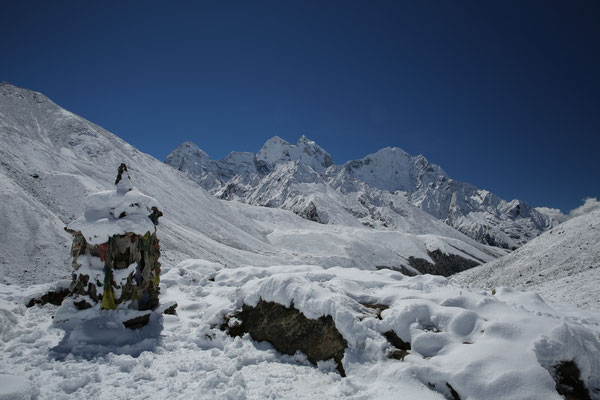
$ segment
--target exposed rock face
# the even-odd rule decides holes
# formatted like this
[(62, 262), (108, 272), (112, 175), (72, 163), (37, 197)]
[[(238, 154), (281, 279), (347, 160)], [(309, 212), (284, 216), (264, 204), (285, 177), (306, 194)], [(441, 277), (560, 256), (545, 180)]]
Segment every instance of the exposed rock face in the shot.
[(323, 316), (316, 320), (306, 318), (302, 313), (293, 307), (286, 307), (277, 303), (261, 301), (254, 307), (244, 305), (242, 310), (233, 315), (234, 319), (241, 320), (240, 324), (224, 325), (231, 336), (238, 336), (248, 332), (254, 340), (270, 342), (280, 353), (292, 355), (299, 350), (306, 354), (308, 360), (314, 364), (322, 360), (334, 359), (337, 364), (337, 369), (341, 375), (345, 377), (345, 372), (341, 361), (348, 343), (339, 332), (336, 327), (331, 316)]
[(409, 265), (423, 274), (435, 274), (445, 276), (449, 276), (459, 272), (461, 272), (479, 265), (476, 261), (470, 260), (455, 254), (446, 254), (438, 250), (428, 251), (428, 254), (434, 262), (433, 264), (426, 260), (421, 258), (409, 257)]

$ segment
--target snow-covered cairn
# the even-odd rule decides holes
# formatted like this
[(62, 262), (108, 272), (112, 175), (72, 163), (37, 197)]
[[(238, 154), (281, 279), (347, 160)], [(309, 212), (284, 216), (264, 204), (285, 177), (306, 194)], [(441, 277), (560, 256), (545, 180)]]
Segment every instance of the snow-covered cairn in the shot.
[(143, 194), (132, 186), (126, 164), (120, 164), (114, 190), (100, 192), (87, 196), (84, 214), (68, 225), (66, 231), (74, 236), (71, 252), (73, 257), (72, 267), (74, 271), (71, 286), (74, 304), (79, 309), (87, 309), (99, 303), (103, 309), (127, 308), (137, 310), (153, 310), (159, 303), (160, 257), (159, 242), (156, 233), (157, 220), (162, 214), (159, 203), (153, 198)]

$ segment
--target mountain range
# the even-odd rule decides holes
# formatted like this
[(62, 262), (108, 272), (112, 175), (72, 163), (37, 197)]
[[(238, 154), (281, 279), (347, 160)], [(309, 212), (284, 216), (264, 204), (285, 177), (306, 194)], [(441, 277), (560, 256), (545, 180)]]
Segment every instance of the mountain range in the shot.
[(325, 224), (352, 226), (365, 226), (380, 230), (405, 230), (417, 233), (423, 233), (423, 211), (481, 243), (513, 250), (559, 223), (551, 217), (541, 213), (522, 200), (506, 201), (490, 192), (450, 178), (439, 165), (431, 163), (421, 154), (415, 157), (396, 147), (382, 149), (359, 160), (352, 160), (337, 166), (330, 155), (321, 147), (303, 135), (295, 145), (276, 136), (268, 140), (256, 154), (245, 152), (232, 152), (222, 160), (213, 160), (193, 142), (185, 142), (170, 153), (164, 162), (185, 173), (217, 198), (262, 206), (280, 208), (291, 211), (306, 219)]

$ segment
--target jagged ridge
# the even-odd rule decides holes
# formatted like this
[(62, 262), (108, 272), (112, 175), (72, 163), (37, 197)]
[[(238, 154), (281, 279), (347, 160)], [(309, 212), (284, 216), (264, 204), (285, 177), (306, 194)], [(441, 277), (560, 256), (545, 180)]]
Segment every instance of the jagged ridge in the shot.
[(233, 152), (223, 160), (213, 160), (195, 145), (188, 141), (175, 149), (166, 159), (166, 163), (186, 173), (211, 193), (220, 198), (264, 206), (284, 208), (316, 222), (353, 226), (362, 225), (383, 229), (401, 229), (420, 232), (418, 225), (423, 219), (420, 209), (478, 241), (494, 246), (515, 249), (556, 224), (552, 218), (542, 214), (521, 200), (505, 201), (490, 192), (451, 178), (438, 165), (430, 163), (422, 154), (414, 157), (399, 148), (386, 148), (358, 160), (352, 160), (342, 165), (335, 165), (330, 155), (313, 141), (303, 136), (294, 145), (276, 136), (268, 140), (257, 154)]

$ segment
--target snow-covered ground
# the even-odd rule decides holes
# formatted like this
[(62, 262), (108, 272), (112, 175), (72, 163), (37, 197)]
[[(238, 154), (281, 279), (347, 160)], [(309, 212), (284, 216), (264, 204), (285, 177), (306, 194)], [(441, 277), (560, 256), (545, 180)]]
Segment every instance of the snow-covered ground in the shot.
[[(590, 320), (576, 314), (565, 314), (544, 303), (537, 295), (501, 288), (494, 294), (453, 287), (444, 277), (427, 275), (408, 277), (390, 270), (366, 271), (350, 268), (323, 268), (315, 266), (289, 266), (228, 268), (204, 260), (188, 260), (173, 268), (165, 268), (161, 282), (162, 302), (178, 302), (177, 315), (165, 315), (161, 335), (137, 357), (131, 357), (132, 347), (113, 345), (93, 358), (54, 352), (64, 333), (59, 322), (52, 322), (58, 307), (49, 305), (26, 308), (22, 305), (30, 297), (47, 289), (48, 285), (29, 287), (0, 285), (0, 379), (15, 382), (40, 398), (107, 398), (292, 399), (296, 398), (395, 399), (400, 395), (413, 399), (435, 399), (452, 398), (452, 389), (463, 399), (559, 399), (550, 370), (560, 362), (574, 360), (581, 371), (582, 381), (590, 388), (600, 389), (600, 365), (599, 320)], [(348, 344), (342, 363), (348, 377), (342, 378), (331, 361), (312, 366), (301, 352), (291, 356), (279, 354), (267, 343), (253, 341), (249, 335), (233, 338), (218, 328), (226, 315), (237, 310), (244, 304), (255, 305), (261, 299), (297, 307), (308, 319), (330, 314)], [(390, 330), (412, 347), (402, 361), (388, 358), (391, 346), (382, 334)], [(74, 345), (80, 351), (95, 340), (105, 341), (99, 331)], [(380, 314), (363, 304), (387, 306)], [(594, 391), (591, 398), (600, 399), (600, 391)]]
[(600, 281), (600, 210), (596, 210), (571, 219), (543, 234), (517, 250), (503, 257), (468, 271), (463, 272), (452, 277), (452, 281), (456, 283), (489, 289), (501, 286), (508, 286), (538, 292), (545, 300), (560, 305), (568, 304), (594, 311), (600, 311), (600, 292), (598, 288)]

